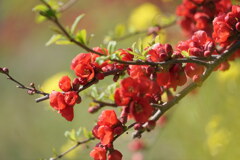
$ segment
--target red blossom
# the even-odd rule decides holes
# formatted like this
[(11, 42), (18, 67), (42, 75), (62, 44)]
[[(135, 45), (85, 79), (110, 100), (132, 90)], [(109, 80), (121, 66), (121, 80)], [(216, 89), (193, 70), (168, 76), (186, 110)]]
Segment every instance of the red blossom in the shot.
[(93, 68), (90, 64), (78, 64), (75, 68), (74, 70), (76, 75), (80, 78), (84, 80), (89, 81), (93, 79), (95, 75), (95, 72)]
[(66, 120), (71, 121), (73, 120), (74, 116), (73, 106), (68, 106), (62, 110), (59, 111), (60, 114), (61, 112), (61, 114)]
[(72, 91), (68, 91), (70, 92), (66, 92), (64, 95), (64, 99), (66, 104), (70, 106), (72, 106), (76, 104), (77, 102), (80, 103), (79, 101), (78, 101), (80, 97), (79, 96), (77, 93), (78, 92)]
[(117, 124), (118, 122), (119, 124), (119, 120), (117, 118), (116, 114), (114, 110), (106, 110), (102, 111), (102, 112), (98, 119), (98, 125), (105, 125), (111, 127)]
[(71, 80), (68, 76), (64, 76), (60, 79), (59, 84), (59, 88), (65, 92), (69, 91), (71, 88)]
[(65, 103), (64, 96), (62, 93), (56, 91), (52, 91), (52, 92), (49, 97), (50, 101), (50, 105), (55, 109), (58, 110), (62, 110), (67, 107), (67, 104)]
[(107, 153), (106, 149), (105, 149), (101, 147), (94, 147), (94, 149), (90, 152), (90, 156), (95, 160), (106, 160), (107, 159), (106, 154)]
[(138, 98), (136, 99), (130, 103), (130, 112), (131, 116), (135, 119), (136, 122), (142, 123), (147, 122), (150, 116), (152, 115), (153, 109), (149, 102), (149, 100), (145, 98)]

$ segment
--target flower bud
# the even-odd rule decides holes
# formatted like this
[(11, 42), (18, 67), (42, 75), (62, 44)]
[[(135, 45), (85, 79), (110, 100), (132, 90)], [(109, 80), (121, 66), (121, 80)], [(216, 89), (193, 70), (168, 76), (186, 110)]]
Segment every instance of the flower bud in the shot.
[(9, 72), (8, 68), (4, 67), (3, 69), (2, 67), (2, 71), (6, 74), (10, 73)]
[(240, 31), (240, 23), (239, 21), (236, 25), (236, 29), (239, 33)]

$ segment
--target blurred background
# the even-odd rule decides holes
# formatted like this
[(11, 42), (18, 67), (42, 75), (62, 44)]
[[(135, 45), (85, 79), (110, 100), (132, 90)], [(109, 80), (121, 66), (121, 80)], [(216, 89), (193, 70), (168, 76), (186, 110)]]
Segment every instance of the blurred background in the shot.
[[(239, 101), (240, 79), (240, 61), (231, 63), (232, 68), (228, 71), (221, 73), (214, 73), (201, 88), (185, 98), (167, 114), (167, 121), (164, 127), (157, 127), (154, 132), (146, 133), (143, 137), (146, 147), (143, 153), (145, 160), (188, 160), (197, 159), (236, 160), (240, 155), (239, 149), (240, 143)], [(87, 111), (90, 100), (83, 97), (83, 102), (75, 107), (75, 117), (72, 122), (68, 122), (58, 114), (50, 109), (48, 102), (37, 103), (33, 101), (39, 96), (30, 96), (23, 90), (17, 89), (15, 84), (7, 80), (4, 75), (0, 75), (0, 160), (28, 160), (49, 158), (53, 155), (53, 151), (58, 153), (62, 152), (74, 144), (64, 137), (64, 131), (84, 127), (91, 129), (99, 113), (90, 116)], [(0, 0), (0, 66), (9, 68), (11, 75), (24, 84), (35, 82), (36, 86), (46, 90), (45, 88), (54, 88), (57, 81), (62, 74), (73, 74), (69, 67), (72, 59), (83, 50), (74, 45), (45, 47), (45, 44), (52, 35), (50, 22), (36, 23), (36, 15), (31, 9), (40, 2), (36, 1), (10, 0)], [(78, 0), (71, 8), (64, 11), (61, 21), (66, 25), (70, 26), (78, 15), (82, 13), (86, 14), (85, 18), (80, 22), (79, 29), (85, 28), (89, 32), (95, 35), (90, 45), (96, 46), (102, 43), (105, 36), (119, 24), (124, 24), (139, 30), (147, 28), (149, 17), (158, 15), (167, 16), (174, 14), (176, 6), (182, 2), (178, 0), (101, 0), (82, 1)], [(161, 41), (176, 44), (178, 40), (184, 39), (178, 24), (164, 31)], [(83, 146), (62, 159), (85, 160), (90, 159), (88, 155), (95, 141), (87, 146)], [(131, 139), (130, 130), (129, 135), (125, 135), (116, 141), (116, 146), (124, 155), (124, 160), (130, 160), (132, 154), (126, 146)], [(129, 47), (139, 37), (133, 37), (119, 44), (118, 47)]]

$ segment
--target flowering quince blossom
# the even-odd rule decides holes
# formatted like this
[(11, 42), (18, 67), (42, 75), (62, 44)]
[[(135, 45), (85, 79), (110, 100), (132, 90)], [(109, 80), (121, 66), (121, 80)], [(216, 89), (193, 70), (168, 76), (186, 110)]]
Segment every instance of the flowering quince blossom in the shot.
[(81, 101), (81, 99), (77, 92), (72, 90), (71, 81), (69, 77), (68, 76), (64, 76), (60, 79), (59, 84), (59, 88), (63, 90), (64, 92), (64, 93), (53, 91), (52, 92), (49, 97), (50, 99), (50, 105), (62, 115), (66, 120), (71, 121), (72, 121), (74, 116), (73, 107), (76, 103), (80, 103)]
[(183, 0), (183, 4), (179, 5), (176, 11), (176, 15), (184, 17), (180, 20), (180, 23), (184, 31), (189, 35), (193, 33), (198, 30), (204, 30), (209, 35), (211, 35), (213, 29), (212, 28), (212, 22), (215, 16), (218, 16), (219, 14), (228, 12), (231, 8), (231, 1), (229, 0)]
[(113, 111), (115, 110), (104, 110), (101, 114), (98, 119), (97, 124), (93, 129), (92, 132), (95, 138), (100, 139), (100, 144), (91, 151), (90, 156), (96, 160), (105, 160), (107, 151), (109, 151), (108, 158), (108, 160), (121, 160), (122, 158), (122, 154), (118, 151), (113, 149), (113, 145), (112, 145), (114, 137), (114, 135), (118, 135), (122, 133), (123, 131), (123, 127), (121, 123), (117, 118), (116, 113)]

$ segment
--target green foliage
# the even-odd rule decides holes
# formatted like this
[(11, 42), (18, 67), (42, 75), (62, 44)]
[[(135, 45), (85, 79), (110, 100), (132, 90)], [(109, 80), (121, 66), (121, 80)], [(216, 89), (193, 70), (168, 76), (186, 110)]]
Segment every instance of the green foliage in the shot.
[(188, 51), (183, 50), (182, 52), (181, 50), (181, 54), (185, 57), (189, 57), (190, 56)]
[(107, 51), (108, 49), (109, 54), (112, 54), (116, 49), (117, 42), (115, 41), (110, 41), (107, 46)]
[(70, 140), (76, 142), (77, 140), (78, 142), (81, 137), (87, 138), (91, 138), (93, 137), (92, 132), (83, 127), (80, 127), (77, 131), (74, 129), (73, 129), (69, 131), (65, 131), (64, 136)]
[(73, 34), (78, 24), (85, 15), (86, 14), (82, 14), (78, 16), (73, 23), (71, 27), (70, 33), (71, 32)]

